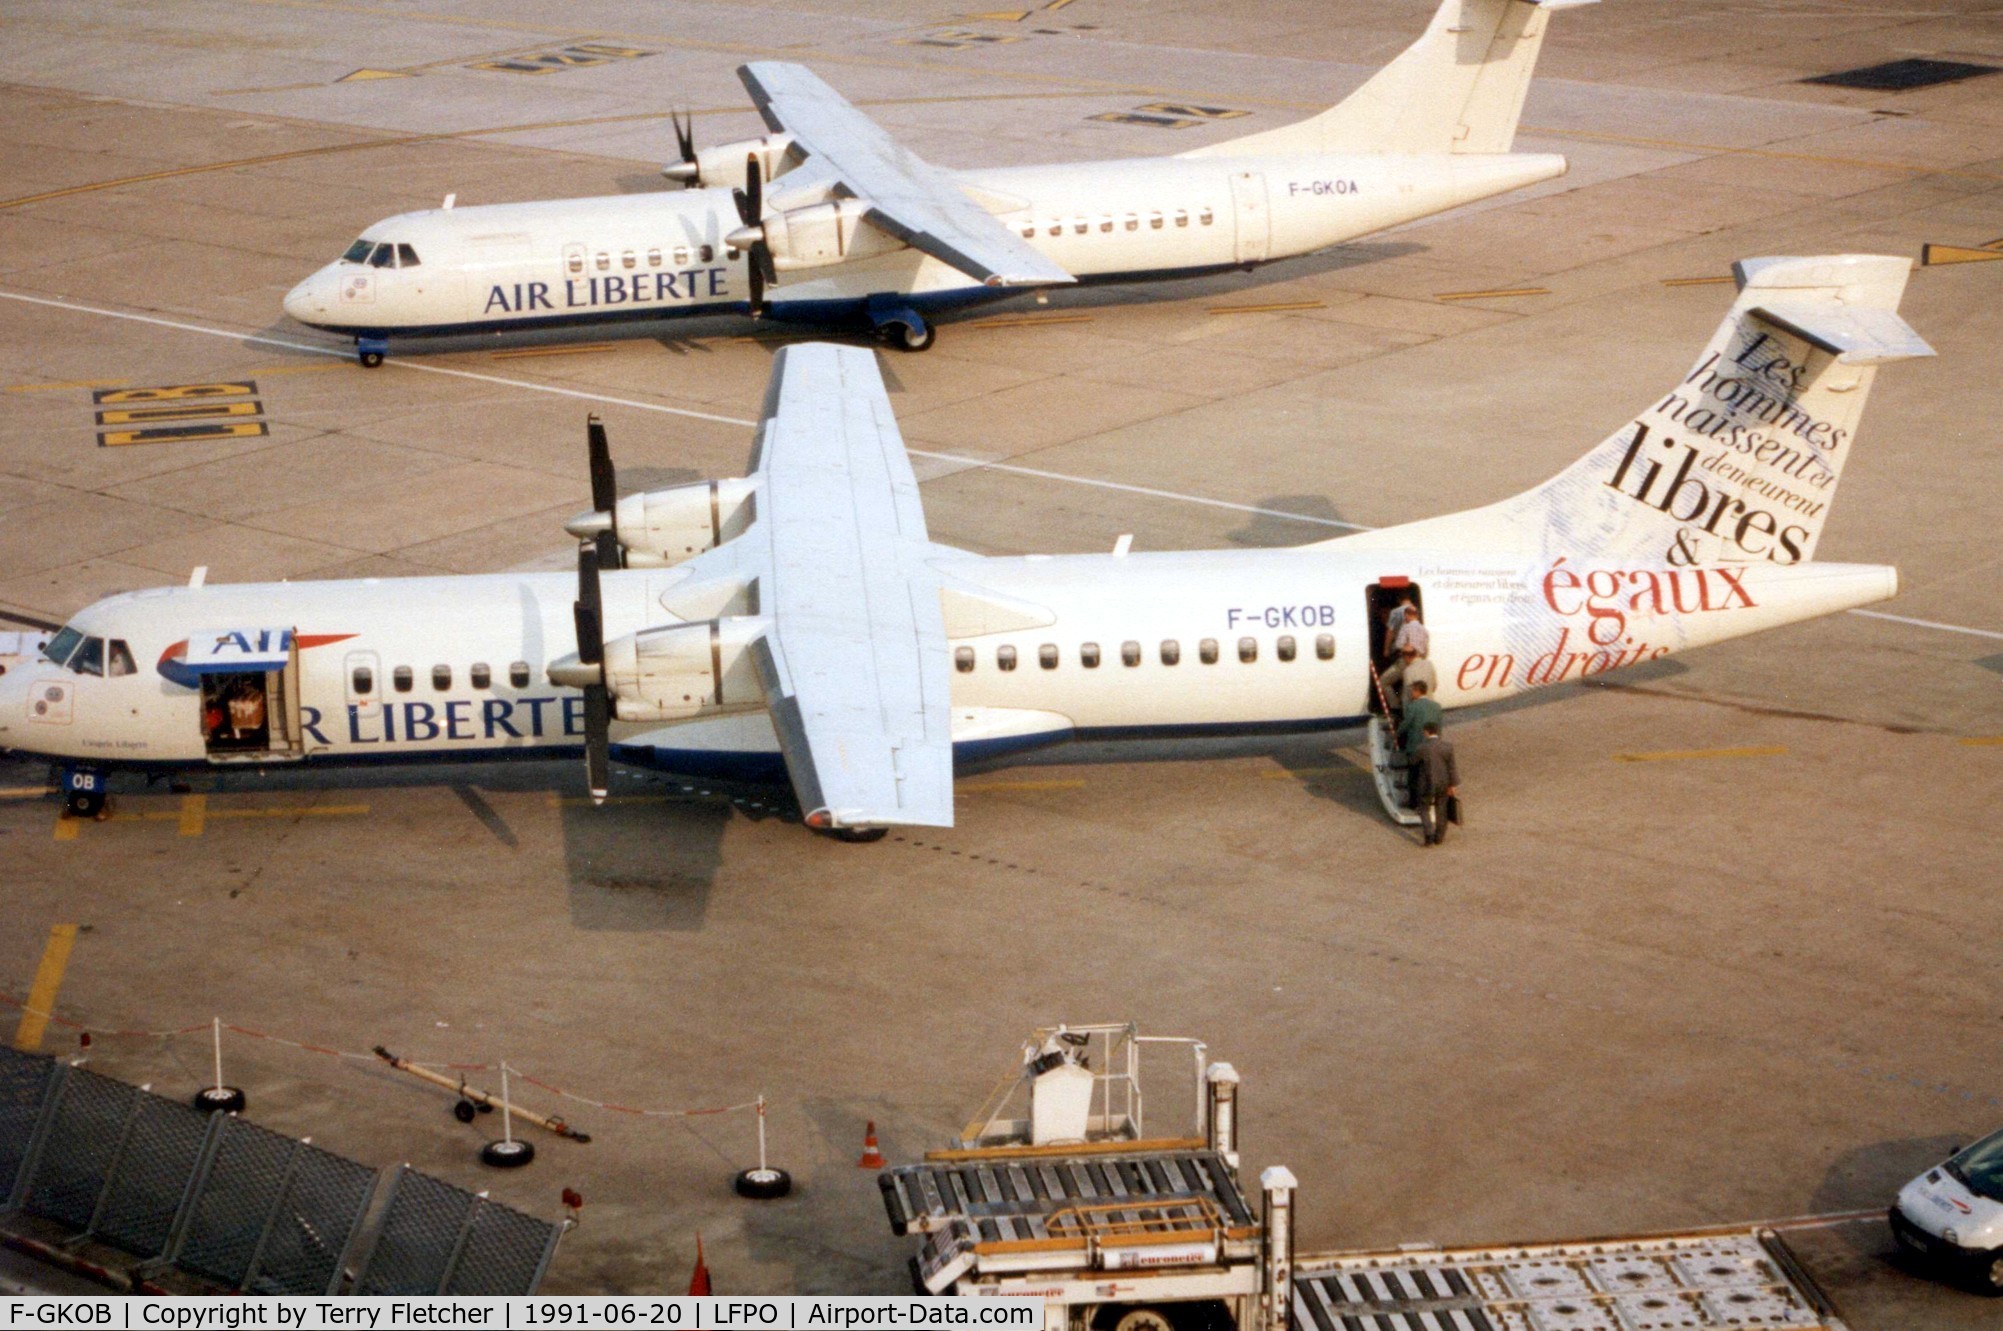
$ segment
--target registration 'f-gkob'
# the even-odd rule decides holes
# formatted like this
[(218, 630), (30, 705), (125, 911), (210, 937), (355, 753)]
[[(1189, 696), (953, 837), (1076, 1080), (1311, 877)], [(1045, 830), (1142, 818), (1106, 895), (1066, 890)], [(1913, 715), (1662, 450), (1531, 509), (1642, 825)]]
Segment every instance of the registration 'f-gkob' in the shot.
[(797, 65), (760, 61), (739, 70), (770, 133), (697, 151), (686, 127), (676, 126), (683, 159), (664, 169), (690, 191), (426, 210), (371, 225), (343, 256), (300, 282), (283, 303), (294, 320), (354, 337), (363, 365), (380, 365), (391, 336), (454, 334), (731, 312), (807, 321), (865, 321), (894, 346), (922, 351), (935, 337), (926, 316), (1039, 287), (1209, 273), (1299, 255), (1563, 174), (1563, 156), (1510, 151), (1550, 10), (1592, 0), (1444, 0), (1423, 37), (1336, 107), (1302, 122), (1170, 157), (949, 172), (903, 148), (814, 74)]
[(789, 781), (810, 824), (860, 838), (897, 824), (951, 824), (953, 761), (1082, 737), (1305, 730), (1355, 725), (1373, 710), (1373, 653), (1390, 600), (1408, 591), (1422, 599), (1445, 706), (1464, 707), (1892, 597), (1897, 570), (1814, 559), (1878, 364), (1932, 353), (1896, 312), (1910, 267), (1902, 257), (1748, 259), (1736, 268), (1740, 294), (1688, 376), (1546, 485), (1484, 508), (1290, 549), (981, 558), (928, 538), (919, 493), (871, 351), (820, 344), (789, 346), (777, 356), (749, 476), (617, 497), (602, 429), (592, 427), (594, 510), (568, 525), (581, 539), (579, 572), (165, 588), (112, 597), (83, 610), (34, 663), (0, 678), (0, 745), (59, 761), (75, 813), (101, 809), (107, 771), (247, 764), (448, 760), (586, 752), (594, 793), (606, 790), (608, 759), (683, 772)]

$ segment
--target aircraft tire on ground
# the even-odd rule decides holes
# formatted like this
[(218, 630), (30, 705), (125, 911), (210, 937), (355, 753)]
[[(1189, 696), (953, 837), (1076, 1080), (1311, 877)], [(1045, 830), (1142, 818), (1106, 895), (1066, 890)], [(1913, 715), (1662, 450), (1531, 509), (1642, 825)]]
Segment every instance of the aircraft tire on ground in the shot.
[(888, 833), (888, 829), (884, 827), (856, 828), (851, 827), (832, 828), (832, 834), (836, 839), (853, 844), (865, 844), (882, 840)]
[(936, 329), (928, 323), (922, 323), (916, 326), (901, 322), (892, 325), (890, 333), (892, 344), (902, 351), (913, 353), (925, 351), (936, 342)]
[(358, 353), (358, 360), (362, 367), (371, 369), (379, 367), (383, 364), (385, 358), (383, 353), (376, 351), (363, 351)]
[(241, 1089), (221, 1086), (210, 1086), (197, 1091), (192, 1098), (193, 1106), (204, 1113), (241, 1113), (247, 1102), (245, 1094)]
[(454, 1103), (451, 1113), (459, 1122), (468, 1124), (472, 1123), (477, 1113), (477, 1109), (471, 1100), (463, 1098)]
[(105, 816), (107, 805), (107, 795), (102, 791), (73, 791), (66, 792), (64, 800), (64, 811), (67, 816), (82, 819), (99, 819)]
[(747, 1199), (760, 1200), (775, 1199), (789, 1195), (792, 1185), (791, 1177), (785, 1170), (752, 1168), (742, 1171), (735, 1176), (733, 1185), (736, 1192)]
[(2003, 1297), (2003, 1248), (1991, 1252), (1975, 1271), (1975, 1287), (1979, 1293), (1992, 1297)]
[(495, 1168), (519, 1168), (533, 1160), (535, 1151), (532, 1143), (519, 1139), (490, 1141), (480, 1149), (479, 1158), (482, 1163)]

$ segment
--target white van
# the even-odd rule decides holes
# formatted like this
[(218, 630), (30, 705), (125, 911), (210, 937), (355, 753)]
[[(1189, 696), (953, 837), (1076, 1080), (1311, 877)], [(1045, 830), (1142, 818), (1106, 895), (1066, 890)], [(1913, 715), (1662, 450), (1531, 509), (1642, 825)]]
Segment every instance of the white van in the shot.
[(1897, 1242), (1948, 1274), (1972, 1282), (1981, 1292), (2003, 1297), (2003, 1131), (1999, 1131), (1954, 1154), (1949, 1160), (1912, 1180), (1902, 1190), (1888, 1217)]

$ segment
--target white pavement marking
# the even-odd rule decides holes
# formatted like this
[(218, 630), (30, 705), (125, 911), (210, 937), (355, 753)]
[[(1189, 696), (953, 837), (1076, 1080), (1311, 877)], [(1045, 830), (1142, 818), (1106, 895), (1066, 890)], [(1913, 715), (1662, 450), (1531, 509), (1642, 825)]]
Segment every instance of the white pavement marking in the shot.
[(1940, 622), (1907, 617), (1886, 613), (1858, 609), (1848, 612), (1863, 617), (1888, 621), (1916, 627), (1963, 634), (1997, 640), (2003, 640), (2003, 632), (1949, 624)]
[[(912, 455), (1008, 473), (1355, 531), (1369, 531), (1375, 528), (1320, 517), (1153, 488), (1082, 477), (934, 451), (911, 449)], [(612, 405), (754, 428), (755, 421), (441, 366), (423, 364), (404, 359), (390, 359), (385, 365)], [(259, 334), (243, 333), (125, 311), (119, 311), (15, 292), (0, 291), (3, 299), (136, 322), (205, 335), (345, 359), (350, 354), (340, 349)], [(2003, 640), (2003, 632), (1855, 609), (1848, 614), (1940, 631)]]

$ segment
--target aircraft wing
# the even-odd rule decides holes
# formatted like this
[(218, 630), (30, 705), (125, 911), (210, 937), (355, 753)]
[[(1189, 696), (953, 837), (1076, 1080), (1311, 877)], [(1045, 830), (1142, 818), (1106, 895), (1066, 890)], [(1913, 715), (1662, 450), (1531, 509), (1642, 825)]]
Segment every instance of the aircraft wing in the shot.
[(937, 576), (926, 562), (929, 547), (918, 488), (872, 351), (808, 343), (782, 349), (775, 365), (759, 432), (759, 524), (770, 543), (770, 561), (760, 580), (760, 612), (771, 626), (753, 650), (794, 790), (811, 826), (952, 825), (953, 809), (948, 650)]
[(903, 147), (807, 68), (791, 63), (757, 62), (741, 66), (738, 72), (770, 130), (792, 133), (796, 146), (822, 162), (846, 192), (869, 202), (868, 222), (991, 286), (1070, 284), (1075, 278), (1029, 245), (965, 195), (947, 175)]

